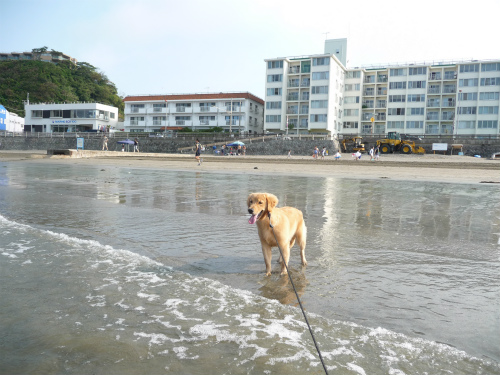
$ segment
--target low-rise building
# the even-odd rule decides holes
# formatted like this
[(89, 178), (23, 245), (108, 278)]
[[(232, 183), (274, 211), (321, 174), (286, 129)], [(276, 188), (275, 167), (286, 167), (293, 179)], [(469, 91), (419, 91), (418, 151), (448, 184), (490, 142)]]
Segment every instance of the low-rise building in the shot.
[(167, 130), (179, 130), (186, 128), (196, 131), (205, 130), (216, 127), (222, 128), (224, 132), (241, 133), (263, 133), (264, 101), (252, 94), (247, 92), (239, 93), (160, 95), (128, 96), (124, 98), (125, 106), (125, 118), (124, 127), (126, 132), (161, 132)]
[(0, 131), (13, 132), (22, 132), (24, 128), (24, 118), (23, 118), (12, 112), (10, 112), (4, 107), (0, 104)]
[(69, 132), (106, 131), (115, 129), (118, 122), (118, 108), (100, 103), (74, 102), (76, 103), (38, 103), (34, 104), (28, 103), (25, 104), (25, 121), (24, 130), (30, 132)]
[(62, 61), (69, 61), (73, 63), (73, 64), (77, 64), (77, 59), (74, 58), (64, 53), (55, 51), (41, 51), (39, 52), (20, 52), (0, 53), (0, 61), (10, 61), (8, 60), (21, 61), (32, 60), (48, 62), (55, 63)]

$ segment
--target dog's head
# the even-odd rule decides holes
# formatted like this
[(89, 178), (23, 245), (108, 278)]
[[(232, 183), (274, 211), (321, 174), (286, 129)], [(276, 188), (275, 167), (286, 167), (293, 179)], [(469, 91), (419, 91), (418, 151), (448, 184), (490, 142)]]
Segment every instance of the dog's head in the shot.
[(275, 208), (278, 203), (278, 199), (275, 195), (267, 193), (251, 193), (247, 199), (248, 212), (252, 215), (249, 220), (249, 224), (254, 224), (258, 220), (262, 220), (267, 212), (271, 212)]

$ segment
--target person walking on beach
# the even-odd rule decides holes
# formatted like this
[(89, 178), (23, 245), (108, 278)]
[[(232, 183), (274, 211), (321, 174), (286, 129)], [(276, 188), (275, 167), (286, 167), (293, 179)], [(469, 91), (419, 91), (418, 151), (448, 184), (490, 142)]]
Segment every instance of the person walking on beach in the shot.
[(322, 150), (321, 156), (321, 160), (324, 160), (325, 159), (326, 151), (326, 147), (324, 146)]
[(338, 152), (335, 154), (335, 159), (338, 160), (341, 158), (341, 154), (340, 151), (336, 151)]
[(287, 159), (290, 159), (291, 157), (291, 150), (288, 151)]
[(125, 150), (125, 146), (126, 145), (122, 144), (122, 152), (126, 151)]
[(137, 152), (135, 151), (139, 152), (139, 143), (138, 138), (135, 138), (134, 141), (134, 152)]
[(200, 157), (201, 153), (201, 145), (198, 139), (196, 139), (195, 148), (196, 146), (195, 154), (195, 158), (198, 162), (198, 166), (201, 165), (201, 161)]
[(379, 161), (380, 155), (380, 150), (378, 145), (375, 149), (375, 160), (378, 161)]
[(244, 144), (242, 148), (243, 156), (247, 155), (246, 154), (246, 147)]
[(103, 138), (103, 143), (102, 150), (103, 152), (105, 147), (107, 152), (108, 150), (109, 152), (108, 148), (108, 139), (106, 135)]
[(374, 152), (374, 147), (372, 146), (369, 152), (370, 157), (370, 161), (373, 161), (375, 158), (375, 154), (374, 156), (375, 150)]
[(319, 150), (317, 146), (313, 149), (313, 155), (312, 155), (315, 160), (317, 160), (318, 156), (318, 154)]

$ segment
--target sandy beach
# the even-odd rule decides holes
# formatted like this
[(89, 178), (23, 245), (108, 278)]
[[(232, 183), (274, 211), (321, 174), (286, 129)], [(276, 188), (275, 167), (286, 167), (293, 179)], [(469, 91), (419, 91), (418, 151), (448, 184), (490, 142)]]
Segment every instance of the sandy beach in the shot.
[(219, 156), (203, 154), (203, 164), (199, 167), (191, 154), (161, 154), (106, 152), (96, 151), (94, 157), (74, 158), (63, 156), (47, 157), (46, 151), (0, 151), (0, 161), (27, 161), (37, 163), (49, 163), (93, 165), (100, 165), (110, 167), (122, 167), (145, 168), (218, 173), (234, 173), (280, 175), (323, 176), (349, 178), (382, 179), (469, 183), (500, 183), (500, 161), (480, 158), (431, 154), (423, 155), (382, 155), (380, 161), (370, 161), (369, 156), (364, 155), (360, 161), (353, 160), (349, 154), (345, 154), (338, 162), (331, 156), (316, 160), (309, 156), (293, 156), (289, 159), (285, 156)]

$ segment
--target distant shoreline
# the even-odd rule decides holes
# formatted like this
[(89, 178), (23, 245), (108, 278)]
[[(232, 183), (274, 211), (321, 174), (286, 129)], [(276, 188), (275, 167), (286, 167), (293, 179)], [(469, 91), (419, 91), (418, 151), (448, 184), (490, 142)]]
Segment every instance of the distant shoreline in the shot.
[(341, 160), (337, 161), (331, 156), (322, 159), (315, 160), (310, 156), (293, 156), (289, 159), (285, 156), (217, 156), (209, 154), (203, 154), (204, 163), (198, 167), (192, 154), (165, 154), (125, 153), (117, 152), (97, 154), (90, 158), (73, 158), (62, 156), (46, 157), (46, 151), (38, 151), (0, 151), (0, 162), (16, 162), (21, 161), (45, 164), (95, 165), (106, 167), (140, 168), (219, 173), (238, 173), (301, 176), (306, 177), (327, 177), (419, 181), (429, 181), (455, 183), (500, 183), (500, 160), (492, 160), (463, 156), (436, 155), (432, 154), (420, 155), (382, 155), (380, 161), (370, 161), (369, 155), (363, 155), (360, 161), (353, 160), (350, 154), (344, 154)]

